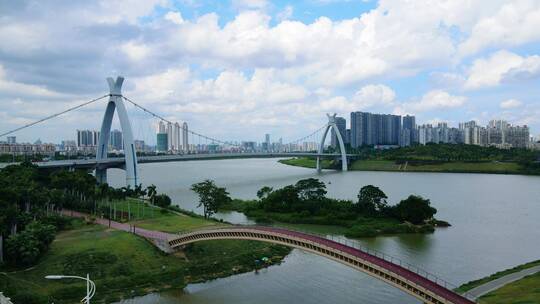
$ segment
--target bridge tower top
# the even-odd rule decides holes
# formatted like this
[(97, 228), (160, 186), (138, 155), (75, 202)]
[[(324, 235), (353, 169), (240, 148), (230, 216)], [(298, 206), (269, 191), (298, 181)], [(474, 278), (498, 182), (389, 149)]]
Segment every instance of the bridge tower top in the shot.
[(110, 94), (110, 95), (115, 96), (122, 96), (121, 91), (124, 80), (124, 77), (120, 76), (118, 76), (116, 80), (116, 82), (112, 77), (108, 77), (107, 80), (109, 86)]

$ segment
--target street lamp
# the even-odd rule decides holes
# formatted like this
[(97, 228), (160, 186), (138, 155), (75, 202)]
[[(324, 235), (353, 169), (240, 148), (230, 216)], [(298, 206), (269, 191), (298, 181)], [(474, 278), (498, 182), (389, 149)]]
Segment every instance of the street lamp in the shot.
[(87, 291), (86, 297), (85, 297), (80, 301), (87, 304), (90, 304), (90, 299), (94, 296), (96, 289), (95, 283), (89, 279), (89, 275), (88, 273), (86, 277), (85, 277), (66, 275), (48, 275), (44, 277), (47, 279), (55, 280), (66, 279), (78, 279), (85, 280), (87, 283)]

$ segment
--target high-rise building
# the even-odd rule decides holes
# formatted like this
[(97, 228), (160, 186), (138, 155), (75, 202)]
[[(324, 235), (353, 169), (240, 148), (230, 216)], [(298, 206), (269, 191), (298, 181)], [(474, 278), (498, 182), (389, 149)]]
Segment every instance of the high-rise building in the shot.
[[(342, 117), (336, 117), (336, 125), (345, 144), (346, 132), (346, 119)], [(331, 130), (331, 146), (335, 148), (338, 147), (338, 141), (337, 136), (333, 128)]]
[(156, 146), (157, 152), (167, 152), (169, 147), (168, 142), (168, 134), (166, 133), (157, 133), (157, 148)]
[(363, 145), (398, 145), (399, 143), (401, 127), (401, 116), (388, 114), (375, 114), (364, 112), (351, 112), (351, 147), (359, 147)]
[(176, 151), (180, 151), (181, 149), (180, 144), (181, 146), (182, 139), (181, 141), (181, 136), (182, 136), (180, 124), (177, 121), (174, 125), (173, 129), (172, 142), (172, 150)]
[(77, 130), (77, 147), (90, 147), (97, 146), (99, 141), (100, 133), (99, 131), (91, 130)]
[(184, 122), (182, 126), (182, 147), (184, 152), (187, 153), (189, 152), (189, 139), (188, 126), (187, 122)]
[(10, 144), (16, 144), (16, 136), (8, 136), (7, 139), (7, 143)]
[(265, 140), (263, 150), (268, 151), (270, 151), (270, 134), (265, 134)]
[(413, 116), (407, 115), (403, 117), (402, 128), (400, 134), (400, 146), (409, 146), (413, 143), (418, 141), (416, 134), (417, 134), (415, 118), (415, 116)]
[(168, 121), (166, 130), (167, 138), (167, 142), (168, 146), (167, 150), (170, 151), (174, 150), (173, 149), (173, 125), (170, 121), (169, 123)]
[(110, 145), (113, 149), (118, 151), (123, 150), (123, 136), (121, 131), (114, 129), (116, 130), (111, 131), (110, 136), (109, 143)]
[(165, 125), (163, 121), (159, 121), (158, 126), (158, 133), (166, 133), (166, 129)]

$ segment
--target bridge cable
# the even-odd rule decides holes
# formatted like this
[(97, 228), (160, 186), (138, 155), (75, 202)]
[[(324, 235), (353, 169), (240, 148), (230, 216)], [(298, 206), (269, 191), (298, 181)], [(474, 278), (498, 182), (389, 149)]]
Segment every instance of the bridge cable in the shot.
[(13, 133), (32, 126), (48, 120), (57, 117), (61, 115), (77, 109), (85, 106), (95, 102), (109, 96), (109, 94), (107, 94), (95, 99), (91, 100), (82, 104), (75, 106), (63, 111), (46, 117), (33, 122), (22, 126), (4, 133), (0, 134), (0, 137), (2, 137)]
[[(160, 115), (155, 113), (140, 105), (136, 103), (130, 99), (124, 96), (122, 96), (125, 100), (131, 103), (142, 110), (159, 119), (168, 123), (174, 124), (173, 123), (173, 122), (167, 119)], [(241, 147), (241, 145), (216, 139), (196, 132), (188, 129), (187, 131), (192, 134), (206, 139), (207, 140), (211, 140), (211, 141), (226, 145), (232, 146)], [(181, 129), (184, 130), (183, 126), (180, 126)]]

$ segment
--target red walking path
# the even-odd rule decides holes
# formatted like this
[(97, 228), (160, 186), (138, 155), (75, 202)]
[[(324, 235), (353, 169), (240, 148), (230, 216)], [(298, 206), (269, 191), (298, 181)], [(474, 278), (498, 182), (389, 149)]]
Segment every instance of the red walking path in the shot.
[[(100, 218), (96, 218), (95, 223), (138, 235), (151, 240), (162, 250), (167, 251), (192, 242), (213, 239), (245, 239), (246, 233), (253, 233), (246, 238), (270, 242), (276, 239), (276, 235), (282, 238), (276, 243), (287, 243), (295, 247), (302, 248), (300, 244), (307, 245), (308, 243), (331, 249), (334, 253), (333, 258), (339, 260), (343, 253), (355, 257), (359, 260), (381, 268), (392, 274), (404, 282), (411, 282), (421, 288), (412, 290), (409, 285), (399, 287), (419, 299), (420, 290), (425, 290), (437, 296), (437, 298), (428, 297), (428, 303), (474, 304), (474, 302), (439, 284), (413, 271), (385, 259), (356, 248), (322, 237), (301, 232), (274, 227), (258, 226), (234, 226), (210, 229), (204, 229), (183, 234), (173, 234), (139, 228), (129, 224)], [(83, 213), (64, 209), (61, 213), (66, 216), (81, 218), (87, 218), (91, 215)], [(312, 245), (309, 251), (315, 251)], [(309, 243), (298, 242), (299, 239)]]

